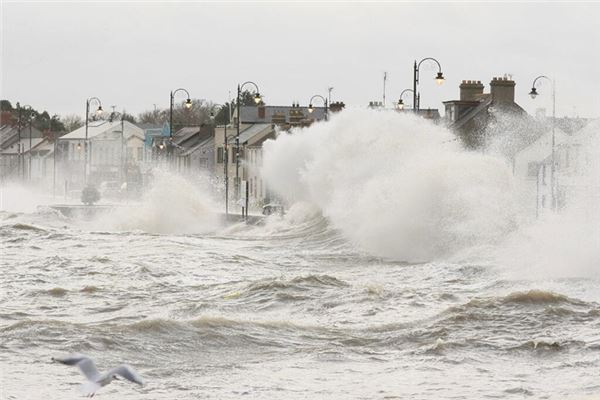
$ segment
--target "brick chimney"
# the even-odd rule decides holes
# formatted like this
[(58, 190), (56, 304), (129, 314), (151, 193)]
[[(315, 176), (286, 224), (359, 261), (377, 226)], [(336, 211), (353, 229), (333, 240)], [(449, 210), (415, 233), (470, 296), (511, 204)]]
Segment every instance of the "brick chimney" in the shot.
[(507, 77), (499, 78), (501, 77), (494, 77), (490, 83), (490, 89), (493, 102), (500, 105), (514, 104), (515, 92), (515, 82)]
[(463, 80), (459, 87), (460, 89), (460, 101), (475, 101), (479, 100), (479, 98), (483, 93), (484, 89), (484, 85), (480, 81), (470, 80)]
[(257, 115), (259, 119), (265, 119), (266, 115), (266, 109), (264, 103), (258, 105), (257, 110), (258, 114)]
[(0, 118), (0, 125), (15, 125), (15, 119), (12, 113), (12, 111), (1, 111)]

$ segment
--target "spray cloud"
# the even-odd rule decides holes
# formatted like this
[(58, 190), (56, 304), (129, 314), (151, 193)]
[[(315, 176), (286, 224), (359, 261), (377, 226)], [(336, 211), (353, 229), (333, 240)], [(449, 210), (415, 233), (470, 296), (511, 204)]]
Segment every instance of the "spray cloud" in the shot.
[(423, 261), (447, 256), (467, 247), (486, 245), (499, 241), (517, 225), (517, 217), (512, 177), (509, 165), (503, 159), (463, 150), (449, 131), (412, 115), (370, 110), (346, 110), (325, 123), (320, 123), (282, 135), (264, 145), (263, 175), (270, 187), (289, 202), (306, 201), (318, 206), (325, 217), (350, 240), (365, 250), (380, 256), (407, 261)]

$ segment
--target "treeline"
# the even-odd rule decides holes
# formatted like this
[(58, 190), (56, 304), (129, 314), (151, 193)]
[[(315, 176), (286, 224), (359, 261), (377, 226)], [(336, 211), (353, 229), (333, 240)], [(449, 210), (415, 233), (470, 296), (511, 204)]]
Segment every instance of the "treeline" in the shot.
[[(204, 124), (211, 123), (222, 125), (230, 122), (230, 110), (232, 113), (236, 105), (235, 100), (221, 105), (201, 99), (192, 99), (192, 107), (185, 107), (184, 102), (176, 102), (173, 109), (173, 130), (176, 131), (185, 126), (200, 126)], [(51, 116), (47, 111), (40, 111), (20, 105), (21, 123), (28, 124), (31, 118), (32, 126), (42, 131), (47, 131), (68, 133), (84, 125), (85, 121), (81, 116), (73, 114), (61, 116), (55, 114)], [(135, 116), (124, 111), (106, 111), (100, 115), (91, 112), (89, 119), (92, 121), (100, 119), (113, 121), (123, 119), (141, 125), (150, 125), (161, 126), (169, 122), (170, 114), (170, 108), (156, 108), (142, 112)], [(7, 100), (0, 100), (1, 110), (3, 114), (3, 122), (11, 118), (11, 123), (16, 124), (19, 119), (19, 110), (18, 103), (13, 104)], [(254, 94), (248, 91), (244, 91), (240, 99), (240, 105), (255, 105)], [(5, 113), (9, 113), (10, 118), (4, 117)]]

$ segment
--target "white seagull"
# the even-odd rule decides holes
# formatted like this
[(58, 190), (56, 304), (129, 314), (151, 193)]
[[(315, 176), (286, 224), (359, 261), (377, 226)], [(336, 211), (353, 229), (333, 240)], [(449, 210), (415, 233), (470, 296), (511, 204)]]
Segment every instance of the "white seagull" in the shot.
[(76, 365), (87, 379), (80, 387), (80, 391), (87, 397), (93, 397), (96, 391), (112, 382), (114, 380), (119, 380), (118, 376), (143, 386), (145, 382), (141, 377), (133, 368), (128, 365), (121, 365), (104, 373), (100, 373), (97, 369), (92, 359), (82, 354), (74, 354), (60, 358), (52, 358), (52, 361), (58, 362), (67, 365)]

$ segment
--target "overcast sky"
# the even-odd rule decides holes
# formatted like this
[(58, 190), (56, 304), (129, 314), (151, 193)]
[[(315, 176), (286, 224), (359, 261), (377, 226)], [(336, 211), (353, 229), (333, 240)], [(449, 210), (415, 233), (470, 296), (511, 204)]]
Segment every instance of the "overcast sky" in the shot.
[(538, 106), (551, 110), (550, 86), (546, 83), (539, 89), (540, 95), (534, 102), (527, 96), (533, 79), (541, 73), (555, 78), (557, 83), (557, 115), (600, 117), (600, 3), (442, 3), (301, 3), (103, 2), (18, 2), (1, 0), (1, 97), (59, 114), (84, 114), (86, 97), (98, 96), (107, 110), (112, 104), (133, 114), (155, 107), (168, 107), (170, 89), (187, 88), (193, 97), (222, 103), (235, 94), (237, 82), (256, 81), (268, 105), (289, 105), (295, 100), (305, 105), (313, 94), (326, 95), (328, 86), (334, 87), (332, 97), (351, 106), (364, 106), (373, 100), (381, 101), (383, 72), (388, 72), (387, 93), (388, 104), (396, 102), (401, 89), (412, 87), (412, 66), (415, 59), (434, 57), (440, 61), (447, 82), (440, 88), (434, 83), (435, 67), (424, 64), (421, 74), (421, 107), (443, 108), (442, 101), (459, 98), (458, 86), (463, 79), (482, 80), (488, 92), (492, 76), (512, 75), (516, 82), (516, 101), (532, 114)]

